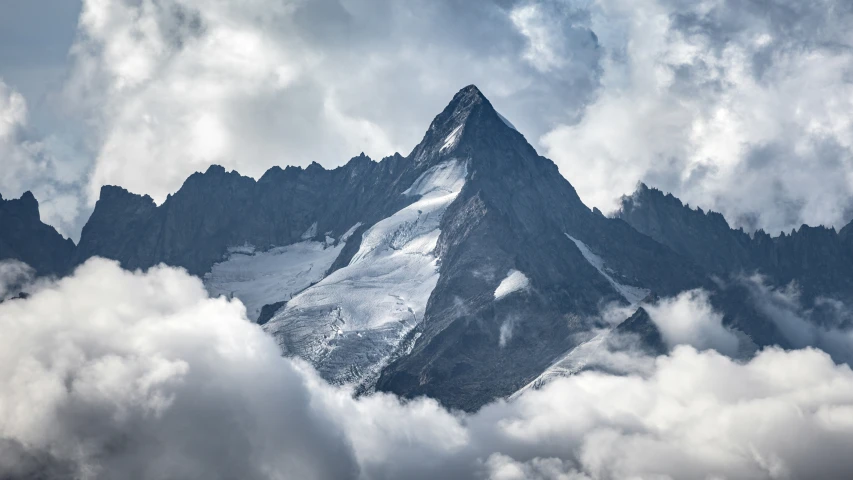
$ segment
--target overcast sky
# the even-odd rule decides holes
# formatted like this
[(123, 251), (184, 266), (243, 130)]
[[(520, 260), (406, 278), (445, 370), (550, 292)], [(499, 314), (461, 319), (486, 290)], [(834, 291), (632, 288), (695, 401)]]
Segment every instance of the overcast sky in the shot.
[(190, 174), (215, 162), (256, 178), (272, 165), (340, 165), (363, 151), (377, 160), (396, 151), (407, 154), (456, 90), (474, 82), (542, 154), (554, 160), (588, 205), (613, 212), (621, 195), (632, 192), (639, 180), (673, 193), (692, 205), (723, 212), (733, 225), (779, 232), (807, 223), (842, 226), (853, 218), (853, 4), (846, 1), (818, 0), (727, 1), (641, 0), (514, 1), (268, 0), (2, 0), (0, 10), (0, 193), (9, 198), (32, 189), (41, 203), (43, 219), (76, 238), (103, 184), (117, 184), (161, 201)]

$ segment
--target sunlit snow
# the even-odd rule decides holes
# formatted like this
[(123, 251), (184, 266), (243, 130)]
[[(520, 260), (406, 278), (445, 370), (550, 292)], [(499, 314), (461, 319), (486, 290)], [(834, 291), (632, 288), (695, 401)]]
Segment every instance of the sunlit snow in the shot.
[(293, 298), (264, 328), (278, 339), (285, 353), (300, 356), (312, 362), (328, 380), (338, 383), (362, 381), (375, 375), (402, 339), (423, 317), (428, 299), (438, 280), (437, 259), (433, 253), (440, 234), (439, 226), (442, 215), (461, 190), (467, 173), (466, 162), (454, 159), (431, 168), (419, 177), (404, 194), (421, 196), (417, 201), (374, 225), (363, 234), (359, 250), (348, 264)]
[(453, 147), (458, 141), (459, 136), (460, 136), (463, 125), (459, 125), (447, 136), (443, 145), (439, 150), (441, 152), (445, 150)]
[(597, 271), (609, 281), (616, 291), (622, 295), (630, 304), (635, 304), (641, 301), (649, 294), (649, 290), (632, 286), (622, 284), (618, 282), (607, 272), (604, 260), (590, 250), (586, 244), (566, 233), (565, 235), (573, 241), (584, 257)]
[(261, 309), (264, 305), (286, 300), (314, 282), (320, 280), (343, 248), (343, 241), (336, 246), (318, 242), (305, 241), (295, 244), (274, 248), (264, 252), (255, 252), (251, 246), (233, 247), (229, 256), (225, 261), (215, 264), (210, 272), (205, 275), (204, 283), (208, 291), (213, 295), (222, 295), (239, 298), (246, 306), (248, 317), (256, 321)]
[(307, 240), (312, 238), (316, 236), (317, 232), (317, 222), (314, 222), (301, 236), (302, 240)]
[(498, 286), (494, 293), (494, 296), (496, 300), (500, 299), (514, 292), (525, 289), (529, 286), (529, 279), (520, 271), (514, 269), (509, 271), (507, 276)]

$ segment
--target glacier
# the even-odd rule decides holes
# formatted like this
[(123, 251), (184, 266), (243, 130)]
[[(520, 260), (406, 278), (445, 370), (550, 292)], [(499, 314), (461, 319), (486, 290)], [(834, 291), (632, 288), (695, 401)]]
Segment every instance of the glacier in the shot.
[(376, 378), (387, 360), (403, 339), (423, 318), (427, 302), (438, 281), (438, 259), (434, 253), (440, 233), (440, 221), (445, 211), (461, 191), (467, 175), (467, 161), (452, 158), (424, 171), (402, 195), (418, 198), (413, 203), (377, 223), (363, 233), (360, 247), (347, 265), (337, 270), (295, 296), (263, 328), (275, 337), (286, 355), (296, 355), (311, 362), (326, 379), (337, 384), (365, 384)]
[(254, 247), (248, 245), (232, 247), (226, 260), (213, 265), (210, 273), (205, 274), (203, 282), (208, 292), (213, 296), (237, 297), (246, 307), (248, 317), (256, 322), (263, 306), (290, 299), (295, 294), (321, 279), (340, 253), (344, 245), (344, 237), (334, 246), (334, 239), (327, 239), (327, 242), (305, 241), (260, 252), (256, 252)]

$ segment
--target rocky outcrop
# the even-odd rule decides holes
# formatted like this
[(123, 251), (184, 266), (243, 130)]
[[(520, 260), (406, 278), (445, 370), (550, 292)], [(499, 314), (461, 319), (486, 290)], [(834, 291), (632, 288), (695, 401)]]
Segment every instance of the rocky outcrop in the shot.
[(125, 268), (146, 268), (161, 262), (185, 268), (193, 274), (202, 275), (227, 252), (228, 247), (250, 244), (260, 249), (290, 244), (302, 240), (303, 235), (314, 227), (314, 236), (322, 239), (325, 233), (337, 237), (358, 222), (373, 223), (398, 207), (398, 203), (407, 200), (398, 194), (415, 178), (416, 172), (403, 168), (404, 159), (397, 154), (376, 163), (362, 154), (340, 168), (328, 170), (315, 163), (304, 169), (295, 167), (272, 167), (257, 181), (214, 164), (205, 172), (191, 175), (179, 190), (158, 206), (148, 197), (136, 195), (117, 187), (104, 186), (91, 218), (83, 230), (76, 259), (78, 263), (94, 255), (119, 260)]
[(71, 266), (75, 248), (74, 243), (60, 234), (52, 227), (41, 222), (38, 203), (32, 193), (27, 191), (19, 199), (5, 200), (0, 195), (0, 260), (9, 259), (16, 259), (28, 264), (40, 275), (62, 275), (68, 272)]
[(673, 196), (640, 184), (634, 195), (623, 197), (621, 208), (617, 216), (642, 233), (671, 248), (702, 268), (725, 279), (733, 276), (759, 274), (764, 276), (773, 284), (782, 286), (795, 281), (802, 294), (803, 300), (810, 304), (819, 296), (853, 300), (853, 228), (850, 224), (839, 232), (832, 228), (803, 226), (797, 230), (774, 237), (760, 230), (751, 236), (742, 230), (733, 230), (719, 213), (690, 208)]

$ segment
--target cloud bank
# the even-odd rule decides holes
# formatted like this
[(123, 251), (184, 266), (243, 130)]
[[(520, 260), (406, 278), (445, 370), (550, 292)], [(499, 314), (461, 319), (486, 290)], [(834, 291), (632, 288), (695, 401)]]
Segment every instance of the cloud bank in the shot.
[(81, 188), (85, 181), (86, 164), (68, 150), (56, 137), (39, 135), (29, 123), (29, 109), (25, 98), (16, 90), (8, 85), (0, 77), (0, 160), (2, 164), (0, 171), (0, 193), (6, 198), (18, 198), (25, 190), (31, 190), (39, 201), (42, 221), (50, 224), (66, 235), (76, 230), (81, 201)]
[(683, 292), (673, 298), (665, 298), (653, 304), (642, 305), (648, 312), (651, 319), (660, 332), (664, 341), (670, 349), (678, 345), (690, 345), (700, 350), (713, 349), (725, 355), (732, 357), (737, 356), (739, 345), (738, 338), (733, 332), (723, 325), (723, 315), (715, 311), (709, 300), (709, 296), (706, 291), (699, 289)]
[(678, 345), (669, 356), (657, 357), (649, 374), (620, 376), (589, 372), (556, 381), (509, 402), (499, 401), (474, 414), (449, 412), (430, 399), (404, 401), (384, 393), (354, 399), (349, 391), (327, 385), (306, 364), (281, 357), (274, 341), (246, 319), (244, 307), (237, 301), (208, 297), (200, 281), (178, 269), (158, 266), (145, 273), (123, 271), (113, 262), (93, 258), (68, 278), (35, 287), (29, 300), (5, 300), (0, 309), (0, 477), (155, 478), (481, 478), (602, 479), (635, 477), (686, 478), (838, 478), (853, 468), (849, 452), (853, 445), (853, 372), (821, 351), (768, 349), (742, 364), (713, 351)]
[(541, 141), (585, 201), (608, 211), (616, 210), (619, 195), (632, 192), (639, 179), (671, 193), (692, 204), (721, 211), (731, 223), (751, 229), (762, 227), (771, 232), (787, 231), (804, 223), (842, 226), (853, 217), (853, 106), (853, 85), (850, 74), (853, 67), (853, 8), (849, 2), (829, 0), (802, 1), (776, 0), (763, 2), (654, 0), (600, 0), (594, 3), (591, 28), (596, 33), (604, 52), (601, 90), (577, 123), (565, 123), (546, 134)]
[(569, 85), (574, 94), (564, 98), (561, 110), (579, 109), (595, 87), (599, 51), (582, 12), (567, 8), (551, 21), (547, 11), (532, 5), (522, 11), (510, 10), (500, 2), (397, 2), (385, 0), (246, 1), (146, 0), (139, 2), (84, 0), (77, 39), (72, 50), (73, 67), (66, 94), (93, 125), (96, 155), (88, 193), (93, 201), (101, 184), (116, 183), (159, 200), (177, 189), (188, 175), (214, 162), (256, 177), (273, 165), (302, 165), (317, 161), (328, 167), (339, 166), (362, 151), (377, 159), (401, 150), (405, 154), (419, 141), (430, 121), (461, 87), (476, 82), (525, 127), (544, 132), (543, 120), (533, 112)]

